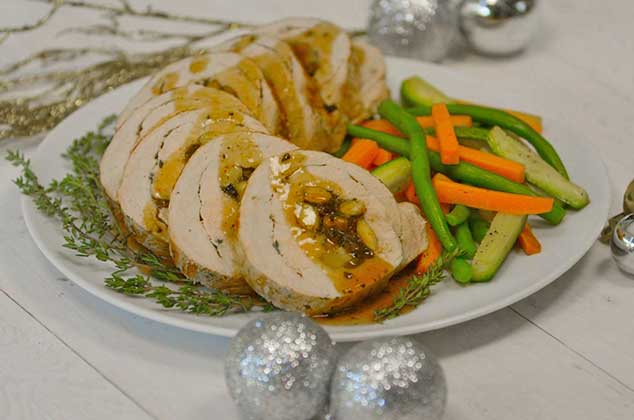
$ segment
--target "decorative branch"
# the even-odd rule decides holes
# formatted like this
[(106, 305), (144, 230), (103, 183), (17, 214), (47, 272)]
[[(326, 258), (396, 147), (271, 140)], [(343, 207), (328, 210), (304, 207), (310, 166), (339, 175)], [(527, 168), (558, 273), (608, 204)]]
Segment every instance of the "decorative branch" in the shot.
[[(81, 0), (30, 0), (52, 6), (50, 10), (34, 23), (16, 27), (0, 28), (0, 43), (11, 34), (34, 30), (46, 24), (61, 8), (68, 7), (102, 12), (110, 22), (62, 30), (59, 34), (78, 33), (85, 35), (104, 35), (139, 42), (152, 42), (170, 40), (181, 40), (180, 45), (160, 51), (142, 54), (129, 54), (122, 50), (114, 48), (77, 48), (71, 49), (55, 48), (39, 52), (1, 69), (0, 92), (4, 97), (0, 101), (0, 140), (8, 138), (33, 136), (51, 129), (72, 112), (94, 98), (121, 85), (146, 76), (175, 61), (200, 52), (193, 47), (195, 43), (229, 30), (240, 28), (253, 28), (251, 24), (194, 16), (187, 16), (156, 10), (149, 6), (145, 8), (135, 8), (126, 0), (119, 0), (117, 5), (96, 4)], [(120, 27), (118, 19), (123, 16), (154, 19), (173, 22), (185, 22), (211, 26), (210, 30), (199, 33), (173, 33), (143, 29), (126, 30)], [(52, 64), (65, 63), (71, 67), (78, 60), (91, 54), (105, 56), (104, 61), (77, 69), (45, 70), (36, 74), (16, 75), (31, 65), (39, 65), (44, 68)], [(30, 92), (26, 95), (22, 90), (34, 88), (39, 88), (38, 93)], [(350, 34), (354, 36), (362, 35), (363, 31), (355, 31)]]

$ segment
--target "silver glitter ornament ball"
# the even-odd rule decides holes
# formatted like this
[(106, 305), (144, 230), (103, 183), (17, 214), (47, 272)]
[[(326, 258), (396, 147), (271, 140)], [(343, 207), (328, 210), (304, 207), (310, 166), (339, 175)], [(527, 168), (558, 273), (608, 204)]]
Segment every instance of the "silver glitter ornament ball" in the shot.
[(232, 341), (225, 363), (225, 377), (230, 393), (245, 419), (267, 419), (294, 420), (309, 419), (320, 412), (327, 402), (330, 380), (336, 361), (334, 344), (324, 329), (308, 318), (293, 313), (281, 311), (265, 315), (246, 324)]
[(355, 345), (339, 360), (331, 386), (331, 413), (336, 420), (384, 419), (399, 420), (436, 420), (442, 417), (446, 402), (446, 383), (442, 369), (434, 356), (421, 344), (409, 337), (397, 337), (372, 340)]
[(477, 51), (489, 55), (508, 55), (520, 52), (527, 46), (537, 31), (539, 19), (536, 7), (538, 0), (465, 0), (462, 4), (460, 13), (461, 17), (461, 30), (468, 44)]
[(440, 61), (446, 56), (458, 32), (459, 12), (454, 0), (375, 0), (371, 6), (368, 30), (368, 35), (370, 42), (378, 47), (386, 54), (418, 59), (426, 61)]

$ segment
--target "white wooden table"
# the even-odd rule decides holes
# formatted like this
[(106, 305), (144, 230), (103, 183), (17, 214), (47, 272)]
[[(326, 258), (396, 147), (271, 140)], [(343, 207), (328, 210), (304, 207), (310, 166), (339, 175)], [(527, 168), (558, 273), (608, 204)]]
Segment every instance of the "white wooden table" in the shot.
[[(0, 165), (0, 389), (0, 419), (229, 419), (238, 417), (223, 382), (223, 359), (229, 340), (167, 327), (129, 314), (96, 299), (68, 281), (49, 264), (30, 239), (22, 220), (17, 189), (9, 182), (17, 173), (3, 161)], [(598, 243), (570, 271), (544, 290), (510, 307), (465, 324), (421, 335), (421, 339), (440, 357), (450, 386), (446, 419), (528, 420), (543, 419), (607, 420), (634, 419), (634, 278), (620, 273), (610, 259), (608, 248)], [(585, 140), (594, 141), (609, 169), (613, 197), (612, 210), (617, 212), (621, 194), (634, 173), (634, 140), (634, 26), (634, 1), (553, 0), (543, 3), (544, 23), (540, 36), (523, 56), (494, 60), (469, 54), (446, 61), (449, 66), (480, 76), (495, 77), (501, 88), (508, 88), (525, 95), (537, 95), (545, 106), (543, 115), (560, 106), (569, 109), (570, 120), (585, 127)], [(175, 3), (167, 0), (151, 2), (155, 7), (193, 14), (261, 22), (286, 15), (311, 15), (325, 17), (347, 27), (360, 27), (366, 22), (367, 0), (284, 1), (184, 0)], [(97, 19), (94, 13), (68, 11), (36, 33), (13, 37), (0, 47), (0, 66), (45, 46), (77, 42), (78, 36), (56, 38), (54, 34), (68, 24), (76, 25)], [(3, 0), (0, 4), (0, 26), (32, 21), (45, 10), (44, 6), (23, 1)], [(0, 147), (2, 156), (9, 147), (20, 147), (28, 153), (34, 150), (35, 143), (4, 142)]]

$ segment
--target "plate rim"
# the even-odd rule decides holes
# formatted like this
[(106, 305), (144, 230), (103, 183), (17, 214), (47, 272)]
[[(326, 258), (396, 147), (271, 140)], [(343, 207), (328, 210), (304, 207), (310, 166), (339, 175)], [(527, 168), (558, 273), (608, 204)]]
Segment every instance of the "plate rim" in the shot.
[[(236, 328), (198, 322), (171, 316), (169, 311), (162, 312), (135, 304), (133, 296), (123, 298), (110, 293), (104, 293), (105, 285), (93, 283), (75, 272), (70, 261), (65, 259), (62, 255), (55, 255), (59, 250), (47, 244), (42, 232), (37, 228), (35, 218), (38, 212), (30, 197), (21, 194), (21, 209), (25, 224), (35, 244), (53, 266), (69, 279), (95, 297), (127, 312), (156, 322), (196, 332), (232, 338), (237, 332)], [(603, 227), (599, 226), (585, 238), (578, 254), (571, 255), (554, 270), (530, 286), (485, 305), (470, 310), (466, 312), (433, 321), (423, 321), (407, 325), (386, 327), (385, 329), (369, 329), (365, 331), (338, 331), (336, 326), (324, 325), (333, 340), (341, 342), (354, 341), (390, 335), (405, 335), (435, 330), (462, 323), (491, 313), (509, 306), (535, 293), (556, 280), (569, 270), (588, 253)], [(607, 217), (609, 213), (611, 192), (606, 164), (592, 142), (585, 142), (584, 147), (597, 158), (601, 173), (600, 179), (607, 198), (604, 202), (600, 202), (598, 212)], [(403, 61), (409, 64), (431, 66), (443, 71), (458, 75), (463, 72), (440, 65), (387, 56), (386, 61)], [(30, 157), (35, 160), (58, 125), (48, 133)], [(115, 91), (136, 84), (141, 84), (145, 79), (140, 79), (119, 87)], [(83, 110), (80, 108), (65, 118), (63, 122)]]

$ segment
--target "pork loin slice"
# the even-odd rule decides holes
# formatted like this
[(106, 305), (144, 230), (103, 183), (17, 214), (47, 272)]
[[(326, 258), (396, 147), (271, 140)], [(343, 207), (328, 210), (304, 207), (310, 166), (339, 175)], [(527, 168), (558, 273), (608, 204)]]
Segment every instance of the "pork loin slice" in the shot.
[(348, 70), (347, 83), (345, 90), (344, 111), (353, 122), (359, 122), (375, 114), (380, 102), (389, 97), (389, 91), (385, 79), (386, 68), (384, 58), (379, 49), (363, 41), (356, 40), (352, 42), (351, 53)]
[(234, 293), (247, 293), (253, 291), (244, 280), (240, 270), (241, 262), (239, 245), (237, 241), (237, 235), (240, 195), (251, 171), (265, 158), (295, 149), (294, 145), (280, 138), (262, 134), (244, 132), (224, 135), (200, 147), (191, 158), (182, 173), (171, 195), (168, 214), (170, 247), (174, 263), (189, 279), (213, 288), (225, 290)]
[[(241, 204), (239, 237), (245, 256), (246, 280), (256, 292), (280, 308), (301, 312), (312, 315), (340, 311), (383, 289), (390, 277), (403, 261), (401, 241), (392, 224), (393, 214), (389, 214), (384, 203), (358, 180), (373, 176), (368, 172), (357, 173), (354, 165), (320, 152), (306, 151), (295, 151), (264, 160), (250, 178)], [(317, 222), (314, 209), (298, 199), (304, 193), (304, 200), (316, 200), (303, 188), (310, 185), (319, 186), (331, 191), (339, 200), (356, 200), (366, 209), (362, 216), (347, 221), (355, 226), (358, 219), (363, 219), (375, 237), (372, 257), (360, 260), (346, 253), (323, 253), (323, 249), (338, 249), (326, 240), (323, 233), (338, 219), (324, 216), (322, 222)], [(359, 237), (343, 236), (339, 245), (358, 242)], [(314, 235), (306, 224), (312, 225), (319, 233)], [(353, 258), (354, 268), (344, 261)], [(338, 204), (328, 201), (323, 208)]]
[(309, 82), (303, 69), (288, 45), (282, 41), (276, 38), (251, 34), (231, 39), (215, 47), (218, 50), (227, 50), (239, 53), (252, 59), (261, 69), (277, 101), (283, 117), (285, 129), (279, 134), (302, 148), (313, 148), (318, 149), (323, 144), (315, 144), (315, 137), (320, 124), (319, 117), (311, 105), (311, 95), (309, 91)]
[(324, 104), (331, 109), (339, 109), (342, 101), (343, 91), (347, 76), (348, 61), (350, 56), (351, 43), (348, 34), (338, 26), (323, 20), (312, 18), (285, 18), (257, 28), (254, 33), (278, 38), (288, 43), (309, 76), (315, 80)]
[(129, 158), (118, 194), (118, 200), (127, 225), (135, 235), (138, 242), (161, 256), (168, 256), (167, 209), (171, 192), (187, 161), (199, 146), (222, 134), (240, 131), (249, 131), (266, 132), (266, 128), (256, 120), (244, 113), (245, 107), (234, 96), (218, 91), (226, 98), (216, 106), (182, 113), (169, 120), (153, 131), (140, 142)]
[(279, 111), (276, 102), (262, 73), (257, 65), (250, 60), (238, 54), (227, 52), (218, 52), (190, 57), (171, 64), (156, 73), (130, 101), (119, 117), (117, 126), (121, 125), (129, 118), (133, 111), (152, 98), (176, 88), (185, 86), (191, 83), (220, 89), (232, 94), (239, 98), (247, 107), (252, 115), (259, 120), (272, 132), (278, 132), (281, 123)]
[(409, 202), (400, 202), (398, 206), (403, 229), (400, 237), (403, 251), (403, 260), (399, 268), (399, 270), (405, 267), (411, 262), (427, 248), (428, 242), (425, 227), (426, 221), (422, 216), (419, 207)]
[(116, 200), (118, 189), (120, 185), (126, 163), (133, 150), (141, 139), (150, 131), (179, 113), (211, 105), (208, 97), (213, 96), (216, 90), (196, 85), (189, 85), (184, 87), (175, 89), (158, 96), (152, 98), (141, 106), (133, 111), (123, 124), (117, 129), (100, 162), (100, 180), (107, 194), (112, 200)]

